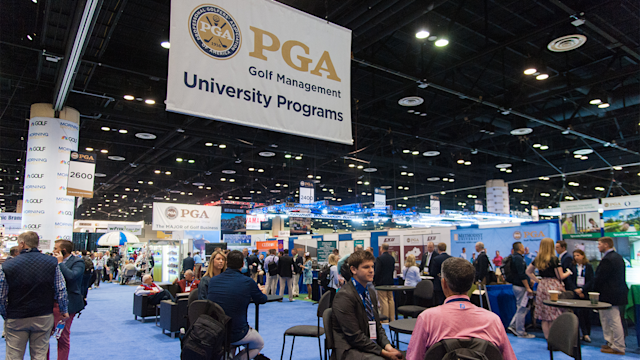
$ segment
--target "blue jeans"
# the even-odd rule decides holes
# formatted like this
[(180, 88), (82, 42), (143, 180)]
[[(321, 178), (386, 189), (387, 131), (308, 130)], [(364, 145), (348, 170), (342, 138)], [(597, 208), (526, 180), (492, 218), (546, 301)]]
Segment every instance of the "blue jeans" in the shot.
[(511, 321), (509, 327), (515, 328), (518, 335), (525, 335), (525, 319), (529, 309), (528, 307), (521, 307), (521, 303), (524, 297), (528, 295), (525, 287), (513, 285), (513, 292), (516, 298), (516, 312)]

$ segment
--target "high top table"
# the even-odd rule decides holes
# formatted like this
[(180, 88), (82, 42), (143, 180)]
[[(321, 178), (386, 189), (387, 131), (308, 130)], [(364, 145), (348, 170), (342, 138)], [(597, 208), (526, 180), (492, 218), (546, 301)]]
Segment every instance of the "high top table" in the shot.
[[(613, 306), (609, 303), (599, 301), (598, 304), (594, 305), (591, 304), (590, 300), (563, 299), (560, 299), (557, 301), (544, 300), (543, 304), (550, 306), (575, 310), (585, 309), (600, 310), (611, 308)], [(577, 355), (576, 360), (581, 360), (581, 349), (580, 330), (578, 324), (578, 328), (577, 335), (578, 336), (577, 343)]]
[(416, 325), (417, 319), (413, 318), (409, 318), (407, 319), (402, 319), (393, 321), (389, 323), (389, 328), (391, 332), (395, 332), (396, 349), (399, 350), (399, 333), (411, 335)]
[[(259, 304), (255, 303), (255, 330), (259, 332)], [(269, 302), (282, 301), (283, 297), (284, 296), (272, 295), (267, 295), (267, 302)], [(254, 300), (250, 301), (253, 302), (253, 301)]]
[(395, 320), (398, 320), (397, 307), (398, 309), (397, 302), (396, 300), (395, 302), (395, 292), (400, 291), (415, 290), (415, 286), (393, 285), (380, 285), (382, 286), (377, 286), (374, 288), (378, 291), (392, 291), (394, 294), (394, 300), (395, 316)]

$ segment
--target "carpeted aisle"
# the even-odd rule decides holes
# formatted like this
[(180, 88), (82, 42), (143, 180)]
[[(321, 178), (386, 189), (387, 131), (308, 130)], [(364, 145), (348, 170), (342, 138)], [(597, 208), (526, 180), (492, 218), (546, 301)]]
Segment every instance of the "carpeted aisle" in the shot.
[[(80, 317), (74, 320), (71, 333), (71, 350), (70, 359), (76, 360), (85, 359), (123, 360), (128, 359), (145, 360), (180, 359), (180, 343), (178, 339), (172, 339), (167, 335), (163, 335), (160, 328), (156, 327), (152, 318), (148, 318), (146, 324), (135, 321), (132, 313), (133, 293), (136, 286), (122, 286), (114, 284), (102, 284), (99, 290), (89, 290), (89, 304)], [(281, 355), (283, 334), (286, 329), (295, 325), (317, 325), (316, 314), (317, 306), (310, 302), (297, 300), (291, 303), (286, 298), (283, 302), (268, 303), (260, 307), (260, 332), (265, 341), (264, 355), (272, 359), (279, 359)], [(541, 331), (536, 339), (519, 339), (511, 335), (508, 336), (519, 360), (549, 359), (549, 355)], [(627, 356), (606, 355), (599, 352), (599, 345), (583, 346), (583, 359), (624, 359), (639, 359), (637, 344), (633, 339), (635, 331), (627, 339)], [(298, 360), (314, 360), (320, 358), (317, 339), (296, 338), (293, 359)], [(254, 306), (250, 304), (248, 315), (250, 326), (254, 325)], [(284, 359), (288, 359), (291, 348), (291, 338), (287, 337)], [(4, 358), (5, 342), (0, 340), (0, 359)], [(555, 352), (554, 359), (570, 359), (566, 355)], [(601, 335), (600, 328), (594, 328), (594, 339)], [(52, 350), (56, 349), (56, 342), (52, 339), (51, 346)], [(408, 342), (409, 336), (402, 335), (400, 339)], [(406, 350), (406, 344), (401, 344), (401, 349)], [(54, 350), (52, 360), (57, 357)], [(29, 360), (28, 349), (25, 358)]]

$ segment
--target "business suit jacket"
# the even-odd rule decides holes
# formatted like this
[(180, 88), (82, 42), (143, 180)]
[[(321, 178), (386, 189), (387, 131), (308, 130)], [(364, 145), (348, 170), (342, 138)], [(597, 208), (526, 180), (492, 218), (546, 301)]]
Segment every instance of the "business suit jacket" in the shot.
[(195, 261), (191, 256), (184, 258), (182, 264), (182, 271), (185, 272), (188, 270), (192, 270), (193, 271), (195, 265)]
[[(582, 285), (582, 288), (592, 286), (590, 285), (593, 281), (594, 277), (594, 272), (593, 268), (591, 264), (587, 263), (584, 268), (585, 278), (585, 283), (583, 287)], [(572, 265), (571, 271), (574, 273), (569, 277), (569, 278), (573, 285), (573, 289), (575, 289), (579, 288), (577, 284), (577, 280), (578, 274), (577, 265)]]
[(625, 265), (623, 258), (616, 251), (612, 251), (604, 256), (596, 269), (593, 281), (584, 285), (583, 290), (587, 298), (587, 292), (600, 292), (599, 300), (614, 305), (627, 305), (627, 301), (628, 289), (626, 284)]
[(476, 277), (475, 281), (484, 281), (485, 278), (489, 270), (490, 263), (487, 254), (486, 256), (486, 251), (482, 251), (476, 258), (473, 265), (475, 269)]
[(304, 265), (304, 260), (302, 255), (298, 254), (295, 260), (294, 261), (294, 273), (297, 274), (302, 274), (303, 270), (304, 269), (300, 266), (303, 265)]
[[(383, 328), (380, 323), (377, 306), (373, 306), (374, 315), (376, 322), (376, 329), (377, 339), (375, 342), (370, 339), (368, 320), (363, 302), (355, 287), (350, 280), (336, 293), (332, 307), (333, 311), (332, 316), (335, 351), (338, 360), (353, 360), (362, 359), (367, 353), (381, 356), (381, 352), (386, 345), (390, 343)], [(372, 304), (377, 304), (377, 299), (374, 292), (369, 292)]]
[(290, 255), (285, 255), (281, 257), (280, 258), (277, 265), (278, 267), (278, 273), (280, 277), (291, 278), (293, 275), (292, 268), (293, 262), (294, 264), (293, 259)]
[(84, 299), (82, 294), (81, 287), (85, 266), (83, 259), (71, 255), (69, 258), (58, 265), (65, 279), (68, 296), (68, 313), (71, 314), (77, 313), (84, 309)]
[[(562, 268), (565, 273), (567, 269), (570, 269), (573, 273), (574, 271), (573, 258), (568, 252), (564, 254), (560, 260)], [(571, 280), (572, 276), (568, 277), (563, 282), (567, 291), (572, 291), (577, 288), (576, 287), (575, 283), (576, 282)]]
[(395, 268), (395, 260), (393, 256), (387, 252), (383, 253), (376, 259), (374, 267), (375, 274), (373, 283), (377, 286), (386, 285), (394, 285), (394, 278), (393, 276)]
[[(427, 258), (428, 252), (427, 253), (426, 250), (421, 259), (421, 262), (419, 266), (420, 271), (421, 275), (427, 262)], [(428, 271), (429, 269), (429, 274), (432, 274), (431, 269), (431, 265), (433, 261), (434, 258), (438, 255), (438, 251), (436, 250), (435, 249), (431, 256), (431, 261), (429, 264)]]
[(431, 260), (430, 272), (431, 276), (434, 276), (434, 291), (442, 292), (443, 291), (440, 279), (442, 278), (439, 275), (441, 271), (442, 265), (445, 260), (452, 257), (445, 252), (443, 252)]

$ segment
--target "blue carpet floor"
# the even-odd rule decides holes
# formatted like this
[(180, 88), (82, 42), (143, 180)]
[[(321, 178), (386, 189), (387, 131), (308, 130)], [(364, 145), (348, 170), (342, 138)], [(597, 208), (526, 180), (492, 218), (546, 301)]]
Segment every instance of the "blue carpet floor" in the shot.
[[(148, 319), (146, 323), (135, 322), (132, 312), (134, 286), (122, 286), (114, 284), (102, 284), (99, 289), (89, 291), (88, 299), (89, 304), (80, 317), (74, 320), (71, 331), (71, 348), (70, 359), (87, 359), (122, 360), (127, 359), (146, 360), (180, 359), (180, 343), (178, 339), (172, 339), (167, 335), (163, 335), (160, 328), (156, 327), (152, 319)], [(260, 332), (265, 341), (264, 355), (272, 359), (279, 359), (282, 347), (282, 335), (287, 328), (299, 324), (313, 325), (317, 324), (315, 304), (305, 301), (289, 302), (285, 299), (283, 303), (275, 302), (260, 306)], [(603, 354), (598, 349), (603, 343), (601, 328), (595, 326), (592, 333), (593, 343), (583, 345), (582, 349), (583, 359), (639, 359), (640, 355), (633, 328), (627, 338), (627, 354), (623, 356)], [(519, 339), (509, 334), (510, 341), (519, 360), (548, 359), (549, 355), (541, 330), (533, 331), (537, 339)], [(319, 359), (318, 343), (315, 339), (296, 338), (293, 359), (298, 360), (306, 360)], [(253, 327), (254, 306), (249, 306), (248, 320)], [(291, 338), (288, 338), (285, 350), (285, 359), (287, 359), (291, 348)], [(0, 340), (0, 359), (4, 359), (5, 349), (5, 342)], [(566, 355), (556, 352), (554, 359), (570, 359)], [(408, 342), (409, 336), (401, 335), (400, 340)], [(52, 350), (56, 349), (55, 338), (51, 343)], [(406, 350), (406, 344), (401, 344), (401, 349)], [(54, 350), (52, 359), (57, 358)]]

